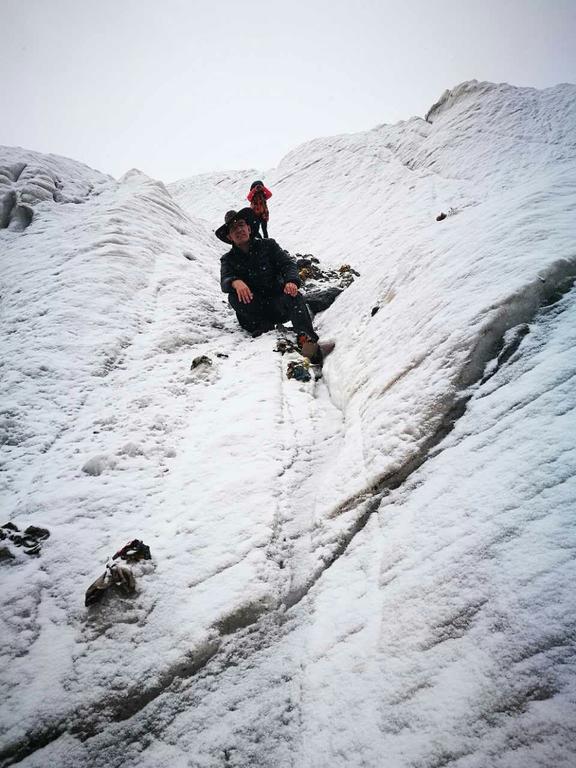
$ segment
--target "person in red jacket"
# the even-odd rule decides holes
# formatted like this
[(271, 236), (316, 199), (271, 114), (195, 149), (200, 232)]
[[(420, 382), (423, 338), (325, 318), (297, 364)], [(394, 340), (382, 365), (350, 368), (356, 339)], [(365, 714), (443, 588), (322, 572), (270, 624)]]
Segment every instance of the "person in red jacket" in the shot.
[(273, 194), (266, 188), (261, 180), (256, 180), (251, 185), (247, 198), (256, 217), (256, 228), (253, 236), (258, 237), (261, 224), (264, 238), (268, 238), (267, 224), (269, 219), (269, 213), (267, 205), (267, 201)]

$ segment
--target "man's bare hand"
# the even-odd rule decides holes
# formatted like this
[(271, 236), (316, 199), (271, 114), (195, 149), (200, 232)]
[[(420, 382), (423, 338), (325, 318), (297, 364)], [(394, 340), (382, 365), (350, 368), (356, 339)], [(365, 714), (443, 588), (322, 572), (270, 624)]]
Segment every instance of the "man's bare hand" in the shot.
[(289, 295), (293, 297), (297, 295), (298, 291), (298, 288), (295, 283), (289, 282), (285, 284), (284, 289), (284, 293)]
[(238, 279), (232, 282), (232, 287), (236, 290), (237, 296), (240, 302), (248, 304), (252, 301), (253, 297), (252, 292), (248, 286), (244, 281)]

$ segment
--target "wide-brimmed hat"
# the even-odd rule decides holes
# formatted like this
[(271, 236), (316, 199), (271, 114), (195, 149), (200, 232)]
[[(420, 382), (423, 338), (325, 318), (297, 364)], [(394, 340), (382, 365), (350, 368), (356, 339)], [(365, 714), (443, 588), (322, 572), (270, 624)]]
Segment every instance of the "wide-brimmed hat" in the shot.
[(234, 222), (240, 220), (244, 220), (254, 233), (255, 216), (251, 208), (247, 207), (237, 211), (231, 210), (226, 213), (224, 219), (224, 224), (219, 227), (215, 232), (216, 237), (222, 241), (228, 244), (231, 242), (228, 236), (229, 232), (229, 226)]

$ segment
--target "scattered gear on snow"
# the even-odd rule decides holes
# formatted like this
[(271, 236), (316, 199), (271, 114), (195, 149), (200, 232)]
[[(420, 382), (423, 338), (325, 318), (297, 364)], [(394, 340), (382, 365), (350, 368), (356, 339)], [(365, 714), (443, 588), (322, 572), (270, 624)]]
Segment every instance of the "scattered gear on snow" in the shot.
[(128, 543), (114, 554), (112, 559), (115, 560), (119, 558), (129, 562), (137, 562), (142, 559), (149, 560), (151, 559), (151, 555), (150, 548), (140, 540), (134, 539)]
[(22, 532), (14, 523), (8, 522), (0, 527), (0, 541), (6, 542), (2, 547), (0, 554), (0, 560), (6, 561), (16, 559), (16, 553), (11, 549), (11, 545), (22, 549), (25, 554), (29, 556), (39, 556), (41, 552), (42, 544), (51, 535), (47, 529), (36, 526), (29, 526)]
[(282, 337), (278, 339), (275, 350), (283, 355), (287, 353), (299, 352), (297, 345), (290, 339), (285, 337)]
[(287, 378), (293, 378), (298, 381), (307, 382), (311, 380), (311, 374), (309, 370), (310, 364), (308, 360), (304, 359), (305, 360), (291, 361), (287, 367)]
[(311, 311), (315, 314), (328, 308), (342, 291), (349, 287), (359, 273), (347, 264), (342, 265), (337, 269), (325, 270), (321, 268), (319, 260), (310, 254), (296, 254), (296, 263), (299, 271), (299, 275), (302, 282), (301, 291)]
[(212, 366), (212, 361), (209, 357), (205, 355), (201, 355), (193, 359), (192, 364), (191, 362), (190, 370), (194, 370), (196, 368), (200, 366)]
[(116, 561), (121, 560), (131, 563), (137, 563), (143, 560), (151, 560), (150, 548), (138, 539), (133, 539), (117, 551), (113, 556), (111, 560), (106, 563), (105, 571), (87, 588), (85, 595), (85, 606), (89, 607), (101, 601), (111, 588), (122, 596), (132, 596), (136, 590), (136, 582), (134, 574), (131, 568)]
[(94, 604), (101, 601), (108, 590), (112, 587), (116, 588), (121, 594), (130, 595), (135, 592), (135, 578), (130, 568), (116, 563), (111, 564), (107, 564), (105, 572), (90, 585), (85, 595), (85, 606), (89, 607)]
[(447, 213), (443, 212), (442, 212), (437, 216), (436, 217), (436, 221), (441, 221), (445, 219), (449, 216), (451, 216), (455, 215), (459, 212), (457, 208), (450, 207)]

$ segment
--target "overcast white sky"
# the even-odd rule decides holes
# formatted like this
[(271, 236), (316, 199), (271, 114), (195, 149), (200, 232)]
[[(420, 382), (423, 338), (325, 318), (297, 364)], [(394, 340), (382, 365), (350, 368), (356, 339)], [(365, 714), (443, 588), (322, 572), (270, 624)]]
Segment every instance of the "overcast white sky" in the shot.
[(259, 3), (225, 0), (0, 0), (3, 33), (0, 51), (0, 143), (70, 156), (117, 177), (133, 166), (167, 182), (206, 171), (250, 167), (265, 171), (301, 142), (320, 136), (366, 130), (378, 124), (423, 115), (444, 90), (470, 78), (538, 87), (576, 81), (576, 0), (263, 0)]

